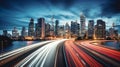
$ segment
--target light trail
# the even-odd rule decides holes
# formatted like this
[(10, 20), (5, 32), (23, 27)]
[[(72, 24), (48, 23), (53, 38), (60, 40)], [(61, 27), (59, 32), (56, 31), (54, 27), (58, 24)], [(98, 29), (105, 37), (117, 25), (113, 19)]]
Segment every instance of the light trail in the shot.
[(55, 59), (55, 58), (57, 47), (59, 44), (60, 43), (65, 41), (65, 39), (63, 40), (57, 40), (48, 44), (47, 44), (44, 46), (40, 48), (31, 54), (23, 60), (17, 64), (16, 65), (15, 67), (54, 67)]
[[(71, 67), (88, 67), (86, 66), (95, 67), (104, 67), (102, 65), (93, 58), (87, 54), (82, 50), (79, 48), (78, 49), (78, 45), (77, 47), (73, 42), (74, 41), (66, 41), (65, 44), (66, 58), (67, 56), (68, 66)], [(72, 64), (71, 62), (72, 60)]]
[[(93, 57), (95, 58), (93, 59), (95, 59), (101, 63), (106, 67), (109, 67), (110, 65), (114, 67), (118, 66), (116, 67), (120, 66), (119, 62), (117, 62), (113, 60), (112, 59), (105, 56), (104, 55), (97, 52), (86, 47), (77, 43), (75, 44), (79, 46), (79, 48), (81, 48), (87, 53)], [(87, 51), (86, 52), (86, 50), (87, 50)]]
[(120, 62), (120, 52), (118, 51), (107, 48), (103, 47), (90, 44), (90, 42), (88, 41), (86, 42), (81, 42), (80, 44), (89, 48), (95, 51), (107, 56), (116, 60)]
[(41, 46), (41, 45), (51, 42), (53, 42), (53, 40), (51, 41), (46, 41), (38, 43), (28, 46), (17, 49), (6, 53), (0, 55), (0, 66), (10, 61), (23, 54), (28, 52), (29, 51)]

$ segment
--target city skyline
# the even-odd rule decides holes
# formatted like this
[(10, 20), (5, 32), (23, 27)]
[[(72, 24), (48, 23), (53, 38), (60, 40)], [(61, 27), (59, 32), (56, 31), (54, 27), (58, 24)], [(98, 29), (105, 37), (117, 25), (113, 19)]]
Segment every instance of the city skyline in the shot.
[[(79, 23), (76, 21), (71, 21), (71, 25), (69, 25), (66, 21), (66, 24), (64, 25), (59, 25), (59, 20), (54, 21), (56, 22), (51, 21), (53, 22), (50, 24), (45, 22), (45, 18), (41, 17), (42, 18), (38, 18), (37, 23), (34, 23), (34, 19), (32, 17), (29, 21), (28, 28), (27, 30), (26, 27), (22, 26), (24, 27), (20, 27), (23, 29), (17, 29), (17, 27), (14, 27), (11, 32), (11, 33), (7, 31), (9, 30), (3, 30), (3, 34), (0, 35), (11, 37), (10, 38), (17, 40), (17, 39), (21, 39), (21, 37), (27, 38), (31, 38), (35, 40), (38, 39), (42, 39), (51, 37), (55, 38), (53, 37), (60, 38), (58, 37), (63, 38), (72, 38), (81, 37), (83, 39), (104, 39), (108, 37), (111, 37), (112, 39), (117, 37), (117, 39), (120, 34), (120, 25), (115, 25), (115, 23), (113, 23), (111, 27), (108, 29), (107, 30), (106, 23), (106, 22), (101, 19), (97, 19), (97, 24), (94, 24), (94, 20), (90, 20), (87, 22), (89, 22), (88, 26), (84, 25), (86, 24), (86, 18), (82, 13), (80, 16), (80, 23)], [(54, 22), (56, 24), (53, 24)]]
[[(109, 29), (113, 27), (113, 24), (116, 26), (116, 25), (120, 26), (119, 24), (118, 24), (112, 23), (111, 26), (108, 27), (105, 21), (102, 19), (101, 18), (96, 20), (96, 21), (92, 20), (87, 20), (86, 22), (86, 17), (81, 18), (83, 17), (81, 17), (83, 15), (84, 16), (83, 14), (81, 15), (80, 16), (80, 20), (79, 18), (80, 22), (79, 22), (76, 20), (71, 21), (70, 24), (67, 22), (66, 23), (61, 25), (60, 24), (56, 27), (55, 28), (56, 21), (60, 21), (58, 20), (53, 21), (54, 25), (54, 28), (54, 29), (58, 28), (62, 26), (66, 26), (66, 24), (67, 23), (70, 27), (72, 33), (72, 28), (74, 30), (78, 30), (79, 34), (78, 32), (78, 36), (80, 34), (84, 34), (82, 36), (86, 33), (84, 32), (89, 30), (89, 26), (87, 26), (91, 23), (89, 22), (92, 21), (94, 22), (93, 27), (98, 24), (97, 23), (98, 20), (100, 20), (104, 21), (106, 26), (105, 27), (106, 29), (104, 30), (109, 31)], [(28, 26), (21, 26), (22, 27), (13, 26), (13, 28), (11, 29), (6, 29), (0, 30), (0, 35), (3, 35), (3, 31), (5, 30), (9, 33), (7, 34), (12, 34), (10, 35), (14, 34), (11, 32), (15, 29), (16, 29), (19, 36), (22, 36), (22, 33), (21, 33), (23, 29), (23, 27), (25, 28), (26, 33), (28, 33), (27, 35), (29, 36), (29, 27), (31, 27), (31, 28), (33, 31), (33, 36), (35, 32), (36, 33), (35, 31), (37, 26), (36, 24), (38, 24), (40, 18), (43, 18), (44, 19), (44, 23), (47, 24), (49, 24), (51, 29), (53, 28), (53, 26), (52, 28), (53, 24), (51, 23), (47, 23), (45, 22), (45, 18), (41, 17), (37, 19), (37, 23), (35, 23), (33, 18), (31, 18), (29, 19), (29, 23), (27, 24)], [(76, 27), (75, 29), (74, 24), (75, 22), (75, 26), (77, 23), (78, 27), (79, 28)], [(48, 28), (47, 27), (46, 25), (44, 29)], [(86, 28), (84, 30), (81, 28)], [(33, 25), (31, 26), (33, 27), (29, 26), (30, 25)], [(64, 30), (62, 31), (65, 31), (65, 27)], [(118, 28), (117, 30), (119, 31)], [(54, 31), (55, 34), (55, 29)], [(85, 27), (84, 25), (85, 23)], [(32, 24), (31, 23), (32, 21)], [(94, 32), (94, 29), (93, 30)]]
[(120, 0), (0, 0), (0, 67), (120, 67)]
[[(78, 23), (80, 22), (79, 17), (81, 12), (83, 12), (85, 14), (86, 18), (87, 21), (85, 22), (88, 23), (88, 20), (95, 20), (95, 24), (96, 22), (96, 20), (101, 18), (104, 22), (105, 20), (107, 27), (112, 26), (112, 24), (113, 22), (117, 24), (118, 24), (120, 20), (119, 19), (120, 14), (119, 13), (119, 0), (106, 0), (102, 1), (98, 0), (80, 0), (48, 0), (40, 1), (42, 0), (26, 0), (22, 1), (12, 0), (7, 1), (5, 0), (1, 0), (0, 3), (0, 24), (0, 30), (7, 29), (9, 30), (13, 29), (14, 26), (18, 26), (16, 27), (21, 28), (23, 26), (28, 26), (29, 20), (30, 18), (34, 18), (35, 21), (33, 22), (37, 23), (37, 18), (43, 17), (47, 20), (44, 22), (50, 23), (51, 21), (52, 16), (54, 15), (54, 21), (59, 19), (60, 25), (67, 23), (65, 22), (68, 22), (70, 26), (70, 22), (73, 21), (78, 21)], [(85, 24), (87, 25), (89, 24)]]

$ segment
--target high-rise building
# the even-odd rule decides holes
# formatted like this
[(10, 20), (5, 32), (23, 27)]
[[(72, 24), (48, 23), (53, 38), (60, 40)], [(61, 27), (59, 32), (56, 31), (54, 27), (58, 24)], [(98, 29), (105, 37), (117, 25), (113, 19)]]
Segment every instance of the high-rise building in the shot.
[(45, 19), (44, 18), (40, 18), (39, 17), (38, 22), (36, 25), (36, 37), (39, 37), (43, 39), (45, 36)]
[(59, 20), (56, 20), (55, 23), (55, 36), (58, 36), (58, 32), (59, 24)]
[(119, 37), (120, 35), (120, 25), (116, 25), (118, 32)]
[(45, 33), (46, 31), (45, 35), (46, 37), (50, 36), (50, 25), (51, 24), (47, 23), (45, 25)]
[(3, 36), (7, 36), (8, 34), (7, 30), (3, 30)]
[(36, 23), (35, 26), (35, 35), (36, 37), (40, 37), (41, 33), (40, 35), (40, 26), (39, 28), (38, 23)]
[(119, 28), (120, 30), (120, 25), (116, 24), (115, 23), (113, 27), (115, 30), (114, 31), (116, 39), (118, 36), (120, 31)]
[(6, 36), (11, 38), (11, 34), (10, 33), (9, 34), (7, 30), (3, 30), (3, 34), (1, 35)]
[(106, 30), (106, 38), (110, 37), (110, 33), (109, 30)]
[(106, 26), (104, 21), (100, 19), (98, 21), (97, 19), (96, 31), (95, 32), (97, 40), (98, 39), (105, 39), (106, 37)]
[(32, 17), (30, 20), (28, 31), (28, 36), (34, 36), (34, 19)]
[(86, 20), (86, 19), (83, 13), (81, 13), (80, 16), (80, 35), (82, 38), (85, 34), (86, 32), (86, 22), (85, 24)]
[(94, 30), (94, 20), (89, 20), (88, 27), (88, 36), (89, 38), (93, 38)]
[(51, 21), (51, 25), (50, 32), (50, 36), (54, 37), (55, 33), (54, 25), (54, 21), (52, 20), (54, 20), (54, 16), (52, 16)]
[(112, 27), (110, 28), (109, 29), (109, 33), (111, 38), (115, 37), (114, 30), (114, 28)]
[(109, 28), (110, 37), (113, 39), (118, 37), (120, 30), (119, 32), (120, 26), (120, 25), (117, 25), (113, 23), (111, 28)]
[(66, 23), (65, 26), (65, 34), (66, 38), (69, 38), (70, 36), (70, 27), (68, 23)]
[(12, 31), (12, 37), (19, 37), (19, 34), (17, 29), (16, 28), (15, 26), (14, 29)]
[(75, 25), (73, 21), (71, 21), (71, 35), (73, 35), (75, 31), (74, 29)]
[(81, 24), (77, 23), (77, 21), (75, 22), (71, 21), (71, 35), (72, 37), (79, 36), (79, 31), (80, 25)]
[(26, 28), (24, 27), (22, 27), (21, 36), (25, 36), (23, 37), (27, 36)]
[(59, 25), (58, 34), (59, 36), (63, 38), (65, 33), (64, 29), (64, 25), (60, 26)]

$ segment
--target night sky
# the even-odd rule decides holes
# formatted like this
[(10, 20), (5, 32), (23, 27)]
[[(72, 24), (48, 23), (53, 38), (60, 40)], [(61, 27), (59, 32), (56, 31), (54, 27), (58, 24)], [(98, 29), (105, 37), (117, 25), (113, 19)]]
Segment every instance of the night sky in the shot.
[[(60, 25), (65, 24), (66, 22), (75, 21), (77, 20), (78, 22), (80, 21), (79, 18), (81, 12), (84, 13), (87, 19), (87, 20), (91, 19), (95, 20), (101, 18), (105, 21), (106, 21), (107, 26), (111, 26), (114, 21), (117, 25), (119, 23), (120, 11), (120, 0), (0, 0), (0, 30), (6, 29), (9, 30), (13, 29), (14, 26), (21, 28), (22, 26), (26, 26), (27, 28), (30, 18), (34, 18), (36, 24), (37, 20), (37, 18), (44, 17), (47, 23), (49, 23), (51, 20), (51, 18), (54, 14), (54, 22), (57, 18), (60, 22)], [(87, 23), (89, 21), (86, 21), (86, 22)]]

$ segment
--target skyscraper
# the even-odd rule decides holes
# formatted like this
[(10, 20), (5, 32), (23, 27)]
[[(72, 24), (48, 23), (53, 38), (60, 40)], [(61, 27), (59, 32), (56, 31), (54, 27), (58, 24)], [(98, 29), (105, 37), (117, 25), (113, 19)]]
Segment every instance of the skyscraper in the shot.
[(40, 26), (39, 28), (38, 23), (36, 23), (35, 26), (35, 35), (36, 37), (40, 37)]
[(50, 25), (51, 24), (47, 23), (45, 25), (45, 33), (46, 31), (45, 36), (48, 36), (46, 37), (50, 36)]
[(50, 35), (54, 37), (55, 33), (54, 31), (55, 31), (54, 27), (54, 23), (53, 19), (54, 21), (54, 16), (52, 16), (51, 21), (51, 26), (50, 31)]
[(8, 34), (7, 30), (3, 30), (3, 36), (7, 36)]
[(119, 37), (120, 35), (120, 25), (116, 25), (118, 32)]
[(26, 28), (24, 27), (22, 27), (21, 36), (25, 36), (23, 37), (27, 36)]
[(113, 38), (115, 37), (114, 30), (114, 28), (112, 27), (110, 28), (109, 29), (110, 37)]
[(18, 31), (15, 26), (14, 29), (12, 31), (12, 37), (18, 37), (19, 35)]
[(28, 36), (34, 36), (34, 19), (32, 17), (30, 20), (28, 31)]
[(78, 22), (77, 24), (77, 20), (76, 22), (71, 21), (71, 33), (72, 37), (74, 37), (79, 35), (79, 30), (80, 26)]
[(64, 29), (64, 25), (60, 26), (59, 25), (58, 33), (59, 37), (62, 37), (63, 38), (65, 33)]
[(118, 35), (119, 31), (120, 25), (116, 25), (118, 24), (113, 23), (111, 28), (109, 30), (111, 39), (112, 38), (117, 38), (119, 34)]
[(96, 35), (97, 39), (105, 39), (106, 37), (106, 26), (104, 21), (100, 19), (98, 21), (97, 19), (96, 31)]
[(55, 23), (55, 36), (58, 36), (58, 32), (59, 24), (59, 20), (56, 20)]
[(86, 28), (85, 30), (86, 26), (86, 22), (85, 24), (86, 20), (86, 19), (83, 13), (81, 13), (80, 16), (80, 34), (82, 38), (85, 34), (86, 32)]
[(71, 21), (71, 22), (71, 36), (75, 33), (75, 29), (74, 31), (75, 25), (73, 21)]
[(39, 17), (38, 22), (36, 25), (36, 36), (42, 38), (42, 40), (45, 36), (45, 19), (44, 18), (40, 18)]
[(70, 27), (68, 23), (66, 23), (65, 26), (65, 34), (66, 38), (69, 38), (70, 36)]
[(93, 38), (94, 30), (94, 20), (89, 20), (88, 27), (88, 38)]

